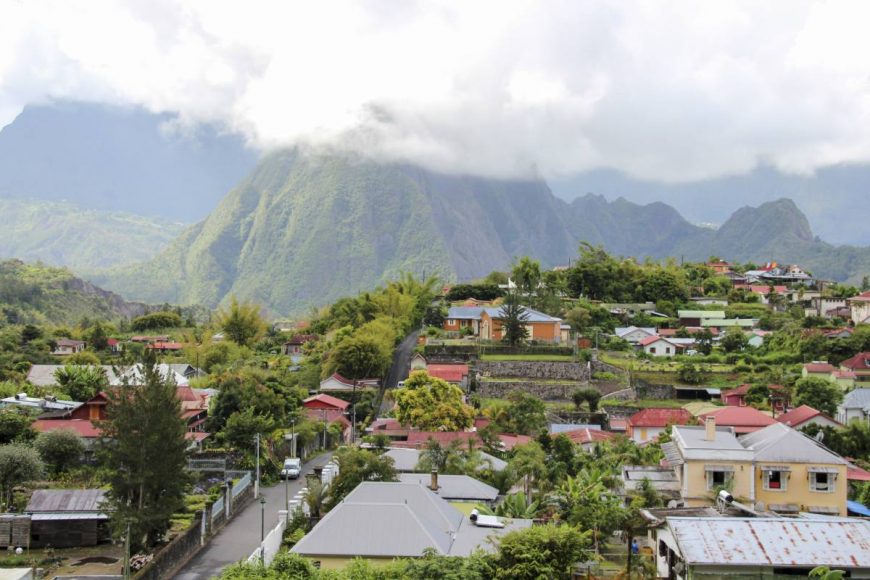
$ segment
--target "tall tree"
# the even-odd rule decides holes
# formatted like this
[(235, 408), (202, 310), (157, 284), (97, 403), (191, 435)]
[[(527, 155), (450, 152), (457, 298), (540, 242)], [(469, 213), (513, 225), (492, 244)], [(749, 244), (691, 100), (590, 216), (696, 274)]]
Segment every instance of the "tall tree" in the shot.
[(132, 545), (137, 548), (153, 544), (161, 539), (169, 528), (171, 515), (183, 507), (183, 498), (189, 482), (185, 469), (187, 460), (186, 424), (182, 418), (180, 401), (176, 395), (176, 385), (161, 378), (152, 356), (143, 361), (143, 385), (136, 387), (128, 386), (109, 392), (110, 403), (107, 407), (107, 419), (100, 424), (104, 438), (98, 452), (108, 475), (109, 490), (108, 497), (114, 525), (118, 531), (130, 525)]
[(528, 315), (525, 310), (517, 293), (513, 292), (506, 297), (500, 311), (502, 327), (503, 340), (513, 347), (519, 345), (527, 339), (528, 335), (528, 330), (526, 326)]
[(514, 263), (512, 270), (512, 277), (517, 289), (517, 293), (521, 298), (522, 301), (530, 307), (535, 308), (539, 290), (542, 280), (542, 276), (539, 262), (528, 257), (524, 256)]
[(583, 532), (569, 525), (558, 526), (550, 524), (511, 532), (501, 538), (497, 553), (492, 557), (490, 573), (492, 579), (530, 580), (547, 579), (568, 579), (573, 577), (573, 569), (578, 562), (587, 560), (593, 556), (589, 550), (590, 543), (589, 532)]
[(463, 402), (463, 394), (460, 388), (436, 377), (432, 377), (424, 371), (414, 371), (405, 383), (405, 387), (394, 391), (392, 395), (396, 403), (396, 418), (402, 423), (426, 431), (444, 430), (449, 431), (461, 430), (471, 426), (474, 416), (474, 409)]
[(66, 472), (71, 466), (78, 465), (85, 450), (84, 445), (76, 433), (70, 430), (61, 429), (52, 431), (40, 433), (33, 444), (42, 458), (52, 469), (55, 474)]
[(794, 392), (794, 402), (796, 406), (805, 405), (809, 406), (830, 416), (836, 416), (837, 408), (843, 397), (843, 393), (837, 384), (827, 380), (815, 377), (808, 377), (799, 380), (795, 383)]
[(13, 488), (23, 482), (39, 479), (44, 474), (44, 465), (37, 452), (34, 448), (24, 444), (15, 443), (0, 446), (0, 487), (7, 506), (11, 504)]
[(260, 309), (258, 305), (247, 303), (240, 304), (234, 295), (228, 307), (219, 311), (217, 317), (217, 325), (226, 335), (229, 339), (241, 346), (250, 346), (265, 330), (266, 325), (260, 314)]

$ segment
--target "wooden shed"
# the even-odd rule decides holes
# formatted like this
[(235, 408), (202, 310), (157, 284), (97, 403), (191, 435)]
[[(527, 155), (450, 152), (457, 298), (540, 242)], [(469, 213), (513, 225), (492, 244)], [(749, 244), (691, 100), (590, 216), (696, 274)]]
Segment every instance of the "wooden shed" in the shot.
[(111, 537), (108, 526), (108, 516), (102, 509), (102, 505), (105, 500), (105, 491), (97, 489), (73, 490), (67, 489), (55, 489), (51, 490), (38, 490), (34, 492), (24, 512), (31, 517), (30, 547), (50, 546), (59, 548), (68, 547), (93, 546), (105, 541), (110, 541)]

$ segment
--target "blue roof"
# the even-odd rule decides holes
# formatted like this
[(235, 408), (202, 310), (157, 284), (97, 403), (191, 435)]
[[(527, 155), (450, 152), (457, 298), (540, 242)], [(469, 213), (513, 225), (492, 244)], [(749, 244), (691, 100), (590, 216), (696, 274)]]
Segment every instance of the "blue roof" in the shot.
[(862, 504), (856, 501), (851, 500), (847, 500), (847, 510), (850, 514), (854, 514), (859, 516), (870, 517), (870, 508), (868, 508)]

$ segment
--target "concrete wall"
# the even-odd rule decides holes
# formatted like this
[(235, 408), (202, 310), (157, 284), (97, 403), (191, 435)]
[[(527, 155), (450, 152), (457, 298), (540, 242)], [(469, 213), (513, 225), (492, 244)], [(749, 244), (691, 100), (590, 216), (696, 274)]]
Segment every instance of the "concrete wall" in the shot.
[(201, 548), (202, 534), (201, 536), (202, 526), (201, 522), (202, 514), (201, 511), (194, 519), (192, 526), (187, 530), (173, 539), (168, 545), (155, 555), (154, 559), (144, 568), (133, 575), (134, 580), (159, 580), (172, 577)]

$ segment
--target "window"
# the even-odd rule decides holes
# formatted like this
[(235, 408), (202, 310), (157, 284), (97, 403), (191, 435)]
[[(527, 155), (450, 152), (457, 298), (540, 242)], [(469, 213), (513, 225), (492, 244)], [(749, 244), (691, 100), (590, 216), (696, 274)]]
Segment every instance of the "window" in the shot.
[(710, 466), (705, 469), (706, 473), (707, 486), (707, 490), (713, 490), (716, 488), (726, 488), (730, 486), (733, 476), (733, 468), (726, 466)]
[(448, 325), (450, 326), (454, 326), (456, 323), (456, 321), (452, 319), (448, 319), (447, 322)]
[(650, 347), (649, 351), (650, 351), (651, 354), (656, 354), (656, 347)]
[(783, 491), (787, 490), (789, 473), (787, 470), (777, 469), (763, 469), (762, 475), (763, 483), (763, 489), (771, 491)]
[(666, 347), (665, 350), (665, 354), (670, 354), (671, 352), (671, 351), (670, 347)]
[(830, 493), (835, 492), (835, 487), (836, 473), (827, 471), (818, 470), (809, 472), (810, 484), (810, 490), (815, 492)]

